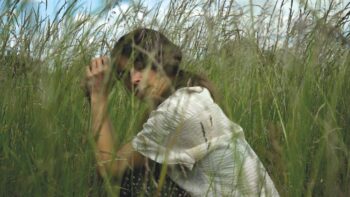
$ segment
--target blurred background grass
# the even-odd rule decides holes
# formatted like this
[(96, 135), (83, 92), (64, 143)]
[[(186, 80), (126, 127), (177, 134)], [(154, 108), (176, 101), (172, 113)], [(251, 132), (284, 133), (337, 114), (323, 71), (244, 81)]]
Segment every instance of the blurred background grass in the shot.
[[(154, 17), (145, 24), (146, 19), (129, 21), (143, 8), (137, 2), (117, 20), (108, 26), (101, 23), (99, 18), (107, 15), (106, 8), (76, 20), (79, 1), (66, 2), (56, 10), (55, 17), (46, 17), (35, 7), (27, 9), (28, 1), (2, 1), (0, 12), (0, 164), (0, 196), (78, 196), (117, 195), (117, 187), (101, 181), (95, 172), (94, 145), (90, 133), (90, 110), (81, 85), (85, 67), (93, 56), (109, 52), (123, 23), (128, 20), (128, 25), (123, 25), (123, 32), (145, 26), (161, 30), (172, 40), (181, 46), (185, 55), (183, 67), (189, 70), (206, 74), (216, 85), (220, 96), (219, 103), (229, 117), (243, 127), (248, 141), (265, 165), (282, 196), (350, 196), (350, 160), (349, 156), (350, 138), (350, 79), (349, 3), (340, 1), (330, 3), (324, 12), (319, 12), (301, 1), (298, 12), (289, 13), (284, 27), (286, 31), (281, 31), (282, 6), (293, 7), (293, 0), (276, 7), (275, 1), (265, 1), (273, 7), (272, 12), (263, 11), (256, 16), (252, 5), (247, 12), (234, 8), (235, 1), (196, 3), (188, 1), (172, 1), (161, 22)], [(147, 106), (126, 93), (118, 82), (113, 88), (110, 98), (110, 111), (118, 140), (122, 143), (129, 141), (137, 132)], [(207, 11), (212, 9), (214, 3), (216, 7), (214, 16), (201, 11), (196, 18), (190, 14), (199, 9)], [(100, 7), (107, 8), (112, 5), (107, 2)], [(160, 15), (162, 10), (155, 10), (155, 15)]]

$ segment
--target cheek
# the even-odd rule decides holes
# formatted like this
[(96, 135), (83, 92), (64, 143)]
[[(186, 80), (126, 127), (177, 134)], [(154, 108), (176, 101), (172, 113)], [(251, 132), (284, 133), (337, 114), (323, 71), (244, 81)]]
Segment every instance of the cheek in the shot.
[(149, 75), (148, 73), (148, 84), (155, 86), (158, 85), (159, 81), (160, 81), (159, 78), (160, 78), (157, 74), (157, 73), (153, 71), (150, 71)]

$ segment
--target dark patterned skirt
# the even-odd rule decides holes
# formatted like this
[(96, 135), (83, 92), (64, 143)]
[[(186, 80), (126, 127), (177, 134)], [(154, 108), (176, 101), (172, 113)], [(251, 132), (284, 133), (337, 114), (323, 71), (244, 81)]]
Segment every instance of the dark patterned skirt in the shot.
[(149, 197), (157, 196), (157, 192), (158, 190), (158, 196), (165, 197), (188, 197), (190, 196), (185, 190), (181, 188), (173, 181), (166, 175), (165, 180), (160, 189), (158, 189), (158, 183), (161, 169), (162, 165), (155, 162), (149, 162), (147, 166), (140, 168), (131, 170), (131, 169), (127, 170), (124, 175), (122, 180), (120, 192), (120, 196), (123, 197), (144, 196)]

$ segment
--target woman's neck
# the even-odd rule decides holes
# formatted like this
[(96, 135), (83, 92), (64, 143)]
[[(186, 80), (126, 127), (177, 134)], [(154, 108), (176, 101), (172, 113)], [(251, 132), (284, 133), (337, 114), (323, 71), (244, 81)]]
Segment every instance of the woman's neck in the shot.
[(153, 108), (154, 109), (155, 109), (171, 95), (175, 92), (175, 88), (172, 86), (170, 86), (164, 90), (160, 95), (161, 96), (157, 96), (150, 99), (149, 101)]

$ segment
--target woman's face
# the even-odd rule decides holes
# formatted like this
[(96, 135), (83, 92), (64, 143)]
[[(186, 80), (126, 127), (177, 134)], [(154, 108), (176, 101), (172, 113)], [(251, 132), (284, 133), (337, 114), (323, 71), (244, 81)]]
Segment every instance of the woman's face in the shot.
[(171, 82), (169, 78), (164, 73), (158, 72), (155, 70), (151, 68), (146, 68), (140, 69), (132, 68), (130, 71), (130, 78), (134, 94), (141, 99), (149, 99), (154, 100), (160, 98), (163, 93), (171, 86)]

